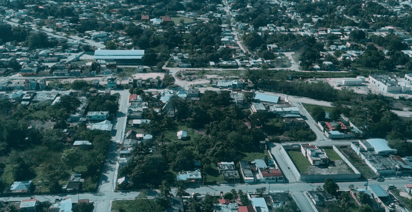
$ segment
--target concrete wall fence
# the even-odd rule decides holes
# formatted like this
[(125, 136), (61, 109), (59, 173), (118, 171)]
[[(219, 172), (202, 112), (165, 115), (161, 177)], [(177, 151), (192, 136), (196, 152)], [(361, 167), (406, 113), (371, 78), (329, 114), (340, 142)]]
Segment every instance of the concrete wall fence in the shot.
[[(358, 181), (361, 176), (361, 174), (349, 161), (339, 150), (336, 146), (333, 146), (334, 151), (338, 154), (347, 165), (351, 168), (354, 173), (352, 174), (340, 174), (318, 175), (302, 175), (298, 170), (295, 165), (289, 169), (292, 171), (296, 178), (302, 181), (309, 182), (323, 182), (327, 179), (329, 178), (334, 180), (335, 181)], [(283, 147), (281, 151), (285, 156), (285, 161), (287, 161), (289, 165), (290, 164), (294, 164), (293, 162), (287, 153), (286, 150), (298, 150), (296, 147), (299, 145), (283, 145)]]

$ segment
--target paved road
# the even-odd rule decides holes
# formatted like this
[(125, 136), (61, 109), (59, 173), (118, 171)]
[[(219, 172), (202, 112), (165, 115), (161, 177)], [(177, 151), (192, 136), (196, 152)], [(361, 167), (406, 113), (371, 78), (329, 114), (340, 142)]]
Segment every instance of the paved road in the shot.
[(298, 181), (297, 177), (295, 176), (291, 170), (291, 167), (294, 168), (293, 163), (292, 166), (287, 162), (284, 156), (281, 152), (282, 145), (269, 144), (269, 146), (271, 149), (272, 154), (275, 158), (278, 164), (278, 165), (282, 171), (282, 172), (287, 179), (289, 183), (293, 183)]
[[(298, 192), (315, 190), (319, 186), (323, 186), (323, 183), (312, 183), (296, 182), (294, 183), (264, 184), (254, 184), (250, 185), (246, 184), (237, 184), (229, 185), (225, 184), (213, 186), (206, 186), (195, 188), (189, 188), (185, 190), (189, 193), (212, 194), (220, 194), (221, 191), (228, 192), (233, 189), (240, 190), (247, 192), (254, 192), (257, 188), (266, 187), (268, 191), (288, 191), (294, 194)], [(64, 194), (62, 195), (34, 195), (33, 197), (38, 199), (40, 201), (53, 201), (56, 199), (66, 197), (72, 198), (73, 202), (77, 202), (77, 199), (89, 199), (89, 200), (97, 203), (104, 202), (110, 202), (110, 200), (126, 200), (133, 199), (140, 194), (138, 192), (110, 192), (106, 193), (101, 193), (93, 194), (89, 193), (69, 195)], [(381, 185), (385, 189), (387, 189), (389, 184), (392, 184), (401, 189), (406, 184), (411, 184), (411, 178), (401, 178), (399, 179), (387, 179), (383, 182), (378, 182), (374, 180), (369, 180), (369, 185), (374, 184)], [(338, 183), (340, 190), (348, 190), (351, 184), (359, 188), (365, 187), (364, 185), (366, 181), (362, 181), (358, 182), (342, 182)], [(5, 201), (20, 201), (29, 198), (29, 195), (24, 197), (2, 197), (0, 200)], [(172, 188), (172, 193), (176, 194), (176, 189)], [(151, 196), (156, 196), (155, 192), (151, 192)], [(106, 209), (101, 211), (108, 211), (107, 207)]]
[(295, 200), (298, 206), (301, 210), (303, 212), (313, 212), (316, 210), (313, 210), (310, 203), (308, 199), (304, 194), (302, 190), (301, 192), (292, 192), (292, 194), (295, 198)]
[[(112, 138), (109, 151), (103, 169), (102, 174), (99, 181), (98, 195), (106, 196), (105, 195), (111, 196), (115, 195), (114, 190), (117, 179), (117, 164), (119, 153), (118, 155), (117, 141), (122, 140), (126, 126), (128, 105), (129, 92), (130, 91), (126, 90), (121, 91), (113, 91), (112, 93), (120, 93), (119, 107), (119, 111), (117, 113), (116, 134)], [(110, 211), (110, 201), (108, 201), (104, 198), (96, 200), (95, 212), (99, 212)]]

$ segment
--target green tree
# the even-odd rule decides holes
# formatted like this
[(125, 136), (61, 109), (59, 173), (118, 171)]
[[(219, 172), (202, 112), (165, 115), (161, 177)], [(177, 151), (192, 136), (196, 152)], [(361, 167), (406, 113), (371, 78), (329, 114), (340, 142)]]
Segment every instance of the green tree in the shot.
[(248, 47), (248, 49), (252, 51), (261, 46), (264, 42), (261, 36), (255, 32), (253, 33), (248, 34), (244, 36), (243, 35), (243, 40), (244, 44)]
[(312, 116), (315, 121), (321, 121), (325, 120), (325, 112), (323, 108), (319, 106), (314, 106), (314, 108), (312, 110)]
[(185, 186), (186, 186), (185, 182), (180, 181), (180, 182), (177, 183), (177, 188), (176, 195), (181, 198), (183, 198), (181, 197), (187, 194), (187, 192), (185, 190)]
[(362, 204), (360, 208), (358, 208), (357, 212), (371, 212), (376, 211), (372, 209), (371, 206), (367, 205), (364, 204), (363, 206)]
[(82, 202), (84, 203), (76, 204), (73, 208), (73, 212), (93, 212), (94, 208), (93, 204), (89, 203)]
[(324, 184), (323, 187), (325, 191), (331, 194), (336, 195), (338, 190), (339, 190), (339, 186), (336, 182), (335, 183), (333, 179), (327, 178), (329, 179), (326, 179)]
[(43, 32), (32, 33), (28, 38), (28, 46), (31, 48), (45, 47), (49, 47), (49, 43), (47, 34)]
[(106, 44), (106, 49), (112, 50), (116, 49), (116, 44), (115, 43), (111, 41), (107, 41)]

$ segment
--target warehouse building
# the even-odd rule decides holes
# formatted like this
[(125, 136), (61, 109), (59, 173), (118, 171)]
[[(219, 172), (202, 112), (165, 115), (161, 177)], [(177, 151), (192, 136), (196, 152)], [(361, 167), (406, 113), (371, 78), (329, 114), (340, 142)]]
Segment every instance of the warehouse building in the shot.
[(99, 60), (103, 60), (107, 62), (112, 62), (112, 61), (116, 62), (117, 65), (138, 65), (142, 64), (142, 62), (144, 54), (144, 50), (96, 50), (94, 56), (95, 61)]

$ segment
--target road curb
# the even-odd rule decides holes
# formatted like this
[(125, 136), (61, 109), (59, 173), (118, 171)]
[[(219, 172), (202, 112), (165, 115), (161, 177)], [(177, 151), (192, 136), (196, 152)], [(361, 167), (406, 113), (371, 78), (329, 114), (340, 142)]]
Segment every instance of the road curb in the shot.
[(308, 191), (304, 191), (303, 194), (311, 206), (313, 210), (313, 211), (318, 212), (319, 212), (316, 207), (313, 203), (311, 199), (309, 197), (307, 193), (308, 193)]

